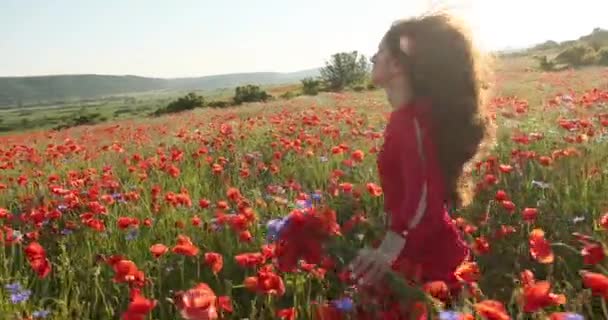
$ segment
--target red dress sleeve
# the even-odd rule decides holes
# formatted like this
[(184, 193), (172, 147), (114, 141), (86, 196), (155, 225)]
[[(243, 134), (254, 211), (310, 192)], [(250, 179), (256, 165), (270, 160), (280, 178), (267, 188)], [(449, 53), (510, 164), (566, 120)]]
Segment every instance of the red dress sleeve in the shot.
[(387, 147), (388, 157), (393, 161), (388, 161), (388, 167), (384, 169), (386, 173), (384, 183), (389, 192), (384, 194), (390, 220), (389, 229), (394, 232), (405, 236), (419, 225), (426, 212), (427, 202), (428, 184), (426, 178), (426, 172), (423, 136), (419, 121), (415, 118), (405, 118), (397, 127), (399, 131), (393, 134), (393, 142)]

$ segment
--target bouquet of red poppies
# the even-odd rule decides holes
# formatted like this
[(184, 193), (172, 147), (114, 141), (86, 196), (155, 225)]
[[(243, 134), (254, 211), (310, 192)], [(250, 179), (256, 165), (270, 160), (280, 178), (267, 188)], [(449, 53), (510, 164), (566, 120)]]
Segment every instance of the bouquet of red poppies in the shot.
[(331, 237), (340, 235), (340, 227), (336, 219), (336, 212), (328, 208), (317, 208), (311, 207), (304, 209), (295, 209), (286, 217), (282, 219), (269, 222), (271, 232), (269, 234), (276, 239), (276, 254), (279, 270), (286, 272), (290, 272), (296, 269), (299, 260), (303, 260), (307, 263), (312, 264), (319, 264), (324, 256), (323, 246)]

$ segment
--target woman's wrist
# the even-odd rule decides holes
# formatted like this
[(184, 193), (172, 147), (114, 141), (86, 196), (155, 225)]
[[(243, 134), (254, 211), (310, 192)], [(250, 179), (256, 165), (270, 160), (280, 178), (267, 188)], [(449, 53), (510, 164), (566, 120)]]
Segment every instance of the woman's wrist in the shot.
[(389, 230), (386, 234), (381, 244), (377, 249), (382, 254), (392, 263), (396, 260), (402, 251), (405, 245), (406, 241), (405, 237), (393, 231)]

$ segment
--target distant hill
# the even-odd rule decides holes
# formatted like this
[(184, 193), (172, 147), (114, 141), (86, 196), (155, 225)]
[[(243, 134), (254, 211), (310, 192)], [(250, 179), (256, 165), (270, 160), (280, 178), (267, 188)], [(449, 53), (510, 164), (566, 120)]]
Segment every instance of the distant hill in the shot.
[(187, 78), (168, 79), (168, 89), (174, 89), (187, 90), (200, 89), (211, 90), (215, 89), (235, 87), (240, 85), (253, 84), (263, 85), (276, 84), (283, 84), (297, 82), (306, 77), (314, 77), (319, 75), (319, 69), (311, 69), (289, 73), (262, 72), (256, 73), (245, 73), (218, 75), (201, 77)]
[(68, 100), (73, 99), (87, 99), (104, 96), (120, 94), (160, 90), (211, 90), (249, 84), (265, 85), (290, 83), (297, 82), (306, 77), (319, 75), (319, 69), (311, 69), (290, 73), (276, 73), (270, 72), (230, 74), (188, 78), (177, 78), (173, 79), (151, 78), (127, 75), (123, 76), (109, 75), (62, 75), (23, 77), (0, 77), (0, 106), (7, 106), (31, 103)]
[(608, 46), (608, 30), (603, 29), (599, 28), (595, 28), (590, 34), (580, 37), (579, 39), (560, 42), (558, 42), (551, 40), (545, 42), (537, 45), (529, 49), (531, 51), (539, 51), (555, 49), (563, 49), (569, 46), (581, 43), (589, 45), (595, 48), (599, 48)]

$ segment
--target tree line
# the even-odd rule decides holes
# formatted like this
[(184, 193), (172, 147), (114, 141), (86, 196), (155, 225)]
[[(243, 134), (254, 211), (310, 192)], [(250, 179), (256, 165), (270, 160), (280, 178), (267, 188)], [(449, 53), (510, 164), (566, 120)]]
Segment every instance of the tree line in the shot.
[[(306, 95), (317, 95), (319, 92), (328, 91), (336, 92), (348, 89), (358, 91), (375, 89), (369, 81), (370, 64), (368, 58), (357, 51), (334, 53), (320, 71), (320, 76), (313, 78), (309, 77), (301, 80), (301, 92), (287, 92), (280, 96), (285, 99), (292, 98), (301, 94)], [(206, 101), (204, 97), (192, 92), (169, 103), (167, 106), (160, 108), (152, 113), (153, 116), (159, 116), (165, 114), (175, 113), (203, 107), (220, 108), (239, 105), (249, 102), (265, 102), (275, 98), (260, 87), (255, 85), (236, 86), (233, 98), (229, 100)]]

